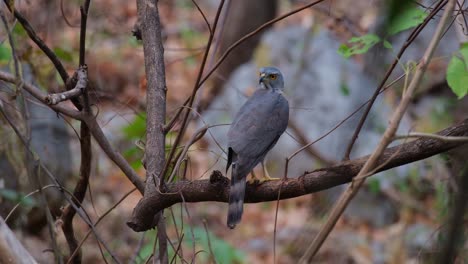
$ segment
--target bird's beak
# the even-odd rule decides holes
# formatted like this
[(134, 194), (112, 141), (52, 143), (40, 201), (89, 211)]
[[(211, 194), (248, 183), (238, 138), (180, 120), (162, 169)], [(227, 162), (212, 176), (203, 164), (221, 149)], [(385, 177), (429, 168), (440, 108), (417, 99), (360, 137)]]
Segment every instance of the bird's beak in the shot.
[(261, 73), (260, 75), (259, 84), (262, 83), (265, 78), (266, 74), (265, 73)]

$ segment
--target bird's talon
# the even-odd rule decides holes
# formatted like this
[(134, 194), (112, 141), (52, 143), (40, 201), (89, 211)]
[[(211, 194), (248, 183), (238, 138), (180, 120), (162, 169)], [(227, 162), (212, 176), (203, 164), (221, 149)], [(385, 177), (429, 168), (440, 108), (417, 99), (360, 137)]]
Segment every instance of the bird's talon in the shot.
[(247, 182), (252, 185), (259, 181), (257, 178), (251, 177), (253, 178), (248, 179)]
[(265, 182), (272, 181), (281, 180), (280, 178), (266, 177), (263, 178), (258, 180), (260, 184), (264, 183)]

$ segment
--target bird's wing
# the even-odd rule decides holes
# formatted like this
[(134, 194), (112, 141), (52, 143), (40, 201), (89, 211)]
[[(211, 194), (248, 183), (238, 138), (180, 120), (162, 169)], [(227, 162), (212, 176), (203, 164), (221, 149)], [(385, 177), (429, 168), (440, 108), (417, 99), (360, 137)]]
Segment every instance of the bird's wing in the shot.
[(229, 141), (229, 147), (233, 149), (239, 156), (248, 159), (256, 159), (265, 155), (274, 145), (280, 136), (286, 129), (289, 117), (289, 106), (287, 101), (281, 94), (272, 92), (262, 89), (255, 92), (241, 108), (236, 117), (228, 133)]

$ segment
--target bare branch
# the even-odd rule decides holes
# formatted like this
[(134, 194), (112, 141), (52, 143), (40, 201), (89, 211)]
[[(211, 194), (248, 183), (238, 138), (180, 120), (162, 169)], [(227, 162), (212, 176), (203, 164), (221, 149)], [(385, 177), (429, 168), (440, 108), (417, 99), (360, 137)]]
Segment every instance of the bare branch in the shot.
[[(158, 192), (160, 187), (158, 183), (160, 179), (164, 178), (164, 167), (166, 162), (165, 155), (165, 138), (164, 127), (166, 115), (166, 91), (167, 91), (165, 74), (164, 53), (163, 42), (161, 32), (161, 26), (157, 0), (138, 0), (137, 4), (139, 27), (143, 44), (147, 84), (146, 121), (146, 147), (145, 152), (146, 170), (146, 181), (144, 197), (139, 202), (136, 208), (144, 204), (146, 197)], [(159, 244), (159, 255), (161, 263), (168, 263), (167, 250), (167, 237), (165, 229), (165, 223), (161, 213), (155, 218), (153, 214), (152, 222), (158, 224)]]
[(80, 67), (77, 71), (72, 78), (76, 79), (76, 84), (74, 88), (70, 90), (60, 93), (49, 94), (45, 99), (45, 102), (49, 105), (55, 105), (63, 101), (74, 98), (78, 97), (83, 94), (84, 90), (85, 90), (88, 83), (87, 74), (87, 67), (85, 66), (80, 66)]
[(434, 134), (425, 133), (417, 132), (413, 132), (406, 135), (396, 135), (394, 138), (394, 140), (400, 139), (415, 138), (422, 138), (422, 137), (438, 139), (444, 141), (458, 142), (463, 143), (467, 143), (468, 141), (468, 137), (458, 137), (442, 136)]
[[(50, 105), (49, 107), (53, 110), (60, 113), (78, 120), (81, 120), (83, 117), (82, 113), (64, 105), (59, 104), (57, 105)], [(47, 95), (37, 87), (30, 83), (24, 81), (23, 88), (35, 98), (41, 102), (46, 104)], [(14, 76), (9, 73), (0, 70), (0, 80), (11, 83), (15, 84), (16, 80), (15, 76)]]
[[(80, 149), (81, 156), (80, 173), (80, 177), (74, 189), (73, 196), (76, 201), (77, 206), (80, 207), (86, 194), (89, 184), (89, 180), (91, 169), (92, 154), (91, 143), (91, 135), (90, 130), (85, 121), (81, 121), (80, 128)], [(89, 116), (91, 114), (90, 109), (89, 102), (87, 99), (88, 95), (87, 86), (88, 88), (87, 67), (84, 63), (85, 45), (80, 46), (80, 66), (73, 78), (77, 78), (76, 85), (72, 90), (77, 90), (85, 97), (83, 110), (84, 114)], [(71, 256), (78, 248), (78, 243), (74, 234), (73, 221), (76, 211), (72, 204), (69, 204), (63, 211), (61, 218), (63, 221), (62, 229), (68, 245)], [(83, 35), (86, 31), (82, 28), (86, 26), (87, 15), (83, 15), (84, 12), (88, 13), (88, 9), (82, 10), (81, 32), (80, 39), (82, 40), (86, 37)], [(70, 261), (77, 264), (81, 264), (82, 258), (81, 253), (78, 249), (78, 253), (74, 257), (70, 257)], [(85, 6), (89, 7), (90, 0), (86, 0)]]

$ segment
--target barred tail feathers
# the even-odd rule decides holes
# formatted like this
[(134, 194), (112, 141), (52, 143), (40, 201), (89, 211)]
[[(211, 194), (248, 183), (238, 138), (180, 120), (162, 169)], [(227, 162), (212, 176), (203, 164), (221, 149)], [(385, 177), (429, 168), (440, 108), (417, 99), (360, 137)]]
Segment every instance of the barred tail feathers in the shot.
[(229, 198), (229, 206), (228, 211), (227, 224), (229, 228), (234, 229), (235, 227), (241, 220), (243, 212), (243, 206), (245, 193), (246, 183), (246, 176), (238, 175), (237, 165), (234, 161), (232, 164), (231, 184)]

